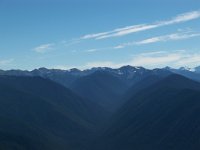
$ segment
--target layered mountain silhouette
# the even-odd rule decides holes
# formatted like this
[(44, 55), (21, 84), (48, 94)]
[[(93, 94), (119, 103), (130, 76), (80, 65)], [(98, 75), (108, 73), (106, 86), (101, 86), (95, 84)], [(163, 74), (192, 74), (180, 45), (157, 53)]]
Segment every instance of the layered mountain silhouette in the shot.
[(83, 149), (85, 140), (91, 138), (97, 128), (98, 124), (105, 115), (101, 107), (99, 107), (88, 100), (84, 100), (76, 95), (74, 93), (62, 86), (49, 80), (38, 77), (24, 77), (4, 76), (0, 76), (0, 116), (1, 120), (0, 129), (0, 148), (3, 149), (64, 149), (68, 148), (79, 149)]
[(200, 148), (200, 121), (199, 117), (200, 113), (200, 82), (199, 66), (193, 70), (183, 68), (177, 69), (173, 69), (168, 67), (161, 69), (153, 69), (151, 70), (140, 67), (125, 66), (118, 69), (106, 68), (107, 67), (94, 68), (82, 71), (77, 69), (65, 70), (59, 70), (42, 68), (31, 71), (12, 70), (6, 71), (0, 70), (0, 149), (7, 150), (64, 150), (68, 149), (73, 150), (143, 150), (149, 149), (156, 150), (195, 150)]
[(5, 70), (0, 70), (0, 75), (22, 76), (38, 76), (52, 80), (58, 83), (63, 85), (68, 88), (70, 88), (74, 81), (84, 76), (87, 76), (92, 74), (98, 71), (101, 72), (106, 72), (111, 74), (119, 78), (131, 86), (133, 83), (139, 81), (141, 78), (146, 77), (150, 74), (153, 75), (159, 74), (158, 75), (164, 74), (163, 75), (171, 73), (175, 73), (197, 81), (200, 81), (200, 76), (199, 78), (200, 71), (199, 67), (193, 68), (195, 69), (186, 68), (182, 67), (178, 69), (167, 67), (160, 69), (152, 69), (152, 70), (141, 67), (125, 66), (116, 69), (105, 67), (101, 67), (84, 70), (82, 71), (75, 68), (68, 70), (53, 69), (41, 68), (30, 71), (16, 70), (11, 70), (3, 71)]
[(72, 84), (71, 89), (77, 93), (79, 95), (87, 99), (89, 99), (100, 105), (108, 111), (113, 111), (116, 107), (119, 104), (117, 104), (124, 92), (128, 89), (128, 85), (123, 82), (118, 78), (109, 73), (105, 72), (98, 71), (90, 75), (82, 77)]
[(169, 150), (179, 150), (198, 149), (200, 146), (199, 140), (200, 138), (200, 127), (199, 125), (200, 121), (199, 117), (200, 113), (200, 84), (196, 82), (186, 78), (179, 75), (171, 75), (137, 92), (133, 92), (132, 96), (117, 112), (109, 123), (108, 127), (104, 131), (104, 133), (97, 143), (94, 143), (98, 145), (96, 149), (113, 150), (133, 150), (131, 149), (140, 150), (150, 149)]

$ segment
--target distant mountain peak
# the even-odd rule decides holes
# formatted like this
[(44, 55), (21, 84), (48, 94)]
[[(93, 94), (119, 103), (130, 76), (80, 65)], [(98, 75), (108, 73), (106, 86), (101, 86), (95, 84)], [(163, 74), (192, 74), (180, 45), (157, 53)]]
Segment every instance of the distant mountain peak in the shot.
[(194, 68), (195, 72), (200, 73), (200, 66)]
[(71, 72), (82, 72), (80, 70), (76, 68), (73, 68), (67, 71)]
[(44, 67), (40, 67), (40, 68), (37, 69), (40, 70), (50, 70)]
[(186, 71), (194, 71), (194, 69), (193, 68), (185, 67), (180, 67), (179, 70)]
[(174, 69), (168, 66), (167, 66), (162, 69), (169, 70)]
[(119, 68), (119, 70), (126, 69), (134, 70), (137, 69), (145, 69), (143, 67), (139, 66), (135, 66), (125, 65), (127, 66), (123, 66)]

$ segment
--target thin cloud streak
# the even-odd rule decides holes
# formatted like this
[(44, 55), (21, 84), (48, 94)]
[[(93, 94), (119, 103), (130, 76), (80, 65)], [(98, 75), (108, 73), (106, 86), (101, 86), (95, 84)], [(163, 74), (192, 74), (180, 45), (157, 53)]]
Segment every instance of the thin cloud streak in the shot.
[(154, 37), (153, 37), (139, 41), (135, 41), (131, 42), (123, 43), (119, 45), (112, 47), (103, 48), (95, 49), (86, 50), (86, 52), (93, 52), (105, 50), (121, 49), (131, 46), (138, 46), (143, 45), (156, 43), (161, 42), (176, 41), (180, 40), (184, 40), (196, 37), (200, 37), (200, 33), (196, 33), (192, 31), (186, 31), (188, 32), (183, 31), (185, 32), (179, 32), (165, 35)]
[(45, 53), (52, 49), (54, 48), (52, 47), (56, 44), (50, 43), (46, 44), (44, 44), (34, 48), (33, 50), (38, 53)]
[(82, 41), (79, 39), (74, 39), (72, 40), (67, 41), (65, 40), (61, 41), (62, 45), (63, 43), (65, 47), (67, 47), (80, 43)]
[[(64, 40), (59, 43), (64, 44), (65, 47), (67, 47), (78, 44), (83, 40), (88, 40), (90, 39), (99, 40), (114, 37), (118, 37), (128, 35), (134, 33), (143, 31), (153, 29), (164, 26), (172, 25), (174, 24), (181, 23), (193, 20), (200, 18), (200, 10), (198, 11), (193, 11), (181, 14), (169, 20), (162, 21), (158, 21), (151, 24), (143, 24), (128, 26), (122, 28), (118, 28), (110, 31), (92, 34), (88, 34), (83, 36), (79, 38), (77, 38), (67, 41)], [(34, 49), (35, 52), (41, 53), (45, 53), (48, 51), (52, 43), (50, 43), (50, 45), (48, 44), (41, 45), (35, 48)], [(119, 45), (115, 47), (114, 48), (114, 49), (118, 49), (123, 48), (123, 45)], [(136, 44), (132, 42), (130, 43), (126, 43), (126, 46), (132, 45)], [(90, 52), (95, 52), (93, 51), (87, 51)], [(157, 39), (153, 39), (151, 40), (155, 40)], [(113, 48), (108, 48), (111, 49)], [(99, 51), (101, 50), (96, 50)]]
[(90, 53), (95, 52), (100, 50), (98, 49), (90, 49), (88, 50), (84, 51)]
[(144, 45), (153, 43), (162, 42), (172, 41), (183, 40), (192, 38), (197, 37), (199, 37), (200, 35), (200, 33), (185, 32), (181, 33), (177, 32), (179, 33), (174, 33), (166, 35), (154, 37), (149, 38), (144, 40), (125, 43), (115, 46), (114, 49), (121, 49), (129, 46), (140, 45)]
[(4, 60), (0, 60), (0, 66), (4, 66), (9, 65), (15, 60), (13, 59), (6, 59)]
[(134, 44), (140, 45), (153, 43), (160, 42), (173, 41), (178, 40), (182, 40), (191, 38), (200, 36), (200, 33), (191, 33), (193, 34), (189, 33), (191, 34), (185, 33), (173, 33), (175, 34), (170, 34), (168, 35), (155, 37), (151, 38), (138, 42), (137, 42)]
[(92, 49), (84, 50), (84, 52), (89, 53), (91, 53), (105, 50), (112, 50), (114, 48), (112, 47), (106, 47), (104, 48), (96, 48)]
[(83, 65), (82, 69), (86, 69), (94, 67), (107, 67), (118, 68), (122, 66), (128, 65), (137, 66), (142, 66), (147, 68), (164, 67), (168, 64), (168, 66), (172, 67), (177, 68), (184, 66), (185, 66), (186, 63), (188, 67), (196, 67), (199, 63), (200, 65), (200, 53), (194, 53), (196, 54), (188, 53), (184, 50), (178, 50), (176, 51), (171, 52), (163, 51), (156, 51), (144, 53), (137, 55), (133, 56), (129, 61), (125, 62), (118, 63), (110, 61), (89, 62), (84, 66)]
[(164, 26), (166, 26), (181, 23), (189, 21), (200, 18), (200, 11), (191, 11), (193, 12), (189, 12), (181, 14), (169, 20), (163, 21), (155, 22), (151, 24), (144, 24), (129, 26), (122, 28), (115, 29), (111, 31), (99, 33), (93, 34), (84, 35), (84, 36), (79, 39), (83, 40), (90, 39), (94, 39), (98, 40), (103, 39), (114, 37), (118, 37), (128, 35), (134, 33), (139, 32), (156, 28)]
[(196, 33), (192, 31), (186, 31), (188, 32), (183, 31), (185, 32), (179, 32), (165, 35), (154, 37), (153, 37), (139, 41), (136, 41), (124, 43), (121, 44), (116, 46), (103, 48), (95, 48), (83, 51), (89, 53), (91, 53), (98, 52), (104, 50), (106, 50), (121, 49), (131, 46), (137, 46), (151, 44), (159, 42), (164, 42), (173, 41), (184, 40), (197, 37), (200, 37), (200, 33)]

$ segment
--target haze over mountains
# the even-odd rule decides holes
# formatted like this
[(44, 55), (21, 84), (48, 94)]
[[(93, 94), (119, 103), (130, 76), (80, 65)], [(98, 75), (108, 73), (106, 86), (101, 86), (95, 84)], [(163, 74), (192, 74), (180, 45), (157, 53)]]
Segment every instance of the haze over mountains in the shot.
[(0, 70), (0, 117), (1, 121), (0, 128), (0, 149), (9, 150), (64, 150), (68, 149), (73, 150), (142, 150), (150, 149), (155, 150), (197, 150), (200, 146), (200, 69), (198, 67), (193, 70), (183, 68), (175, 69), (167, 67), (160, 69), (147, 69), (140, 67), (125, 66), (117, 69), (102, 67), (85, 70), (81, 71), (77, 69), (65, 70), (48, 69), (44, 68), (36, 69), (32, 71), (10, 70), (6, 71)]

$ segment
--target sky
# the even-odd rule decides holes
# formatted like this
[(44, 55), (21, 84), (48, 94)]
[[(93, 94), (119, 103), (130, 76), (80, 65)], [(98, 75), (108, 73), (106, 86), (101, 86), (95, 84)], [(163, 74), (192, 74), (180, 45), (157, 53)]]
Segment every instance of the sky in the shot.
[(14, 69), (30, 70), (42, 67), (58, 69), (68, 69), (72, 68), (85, 69), (95, 67), (110, 67), (117, 68), (125, 65), (140, 66), (148, 68), (161, 68), (167, 66), (178, 68), (182, 66), (192, 68), (200, 65), (200, 0), (105, 0), (0, 0), (0, 68), (5, 70)]

